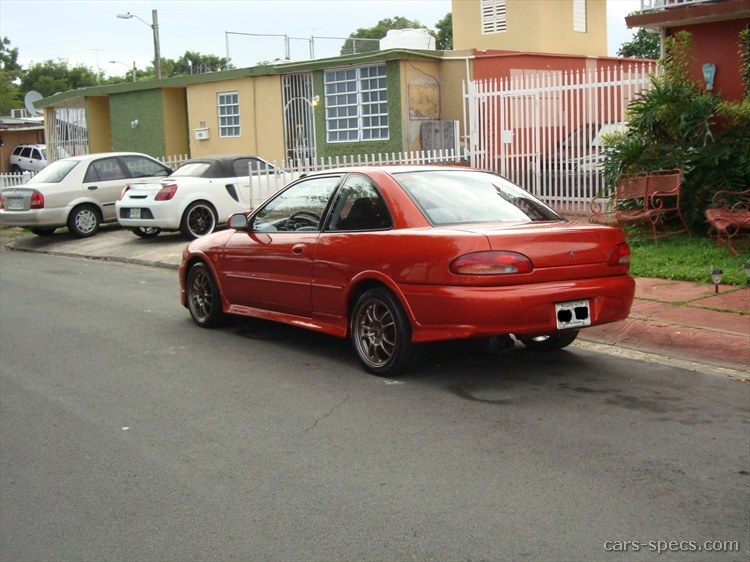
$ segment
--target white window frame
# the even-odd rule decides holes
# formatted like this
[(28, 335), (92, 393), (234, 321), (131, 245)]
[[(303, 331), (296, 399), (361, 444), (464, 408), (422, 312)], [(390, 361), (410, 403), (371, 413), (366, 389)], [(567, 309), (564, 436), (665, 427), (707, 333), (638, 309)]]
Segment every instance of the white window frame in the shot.
[(481, 0), (480, 5), (481, 26), (482, 34), (487, 34), (507, 32), (507, 11), (506, 0)]
[(219, 127), (219, 138), (240, 137), (240, 122), (239, 95), (237, 91), (221, 92), (217, 93), (217, 111)]
[(389, 140), (389, 123), (386, 68), (384, 63), (370, 66), (333, 69), (324, 71), (326, 138), (328, 143), (379, 141)]
[(587, 7), (586, 0), (573, 0), (573, 32), (587, 33)]

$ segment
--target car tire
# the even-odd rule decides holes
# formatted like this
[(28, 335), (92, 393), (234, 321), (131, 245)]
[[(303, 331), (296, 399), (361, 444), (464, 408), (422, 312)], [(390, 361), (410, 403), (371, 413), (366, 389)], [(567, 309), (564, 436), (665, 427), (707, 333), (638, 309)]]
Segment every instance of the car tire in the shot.
[(219, 326), (225, 321), (225, 315), (223, 311), (220, 290), (208, 266), (203, 263), (197, 263), (190, 268), (186, 281), (187, 302), (189, 311), (194, 323), (203, 328), (211, 328)]
[(136, 227), (131, 229), (134, 234), (142, 238), (151, 238), (155, 237), (159, 235), (162, 229), (155, 227)]
[(82, 238), (89, 237), (95, 234), (98, 230), (102, 220), (99, 210), (96, 206), (88, 204), (83, 204), (75, 207), (71, 212), (68, 219), (67, 226), (70, 232), (77, 237)]
[(181, 220), (180, 231), (187, 239), (192, 240), (211, 233), (216, 228), (217, 216), (216, 212), (210, 203), (203, 201), (197, 201), (190, 204), (185, 211)]
[(416, 347), (411, 340), (412, 330), (407, 316), (397, 298), (385, 288), (373, 288), (364, 292), (357, 300), (350, 317), (350, 339), (360, 362), (369, 373), (379, 376), (397, 376), (412, 367), (417, 356)]
[(29, 230), (34, 234), (38, 236), (49, 236), (53, 234), (55, 232), (56, 228), (30, 228)]
[(572, 330), (549, 335), (530, 338), (522, 337), (518, 338), (526, 347), (534, 351), (551, 351), (563, 349), (572, 343), (578, 337), (579, 330)]
[(18, 174), (22, 173), (24, 171), (17, 165), (12, 165), (11, 169), (11, 173)]

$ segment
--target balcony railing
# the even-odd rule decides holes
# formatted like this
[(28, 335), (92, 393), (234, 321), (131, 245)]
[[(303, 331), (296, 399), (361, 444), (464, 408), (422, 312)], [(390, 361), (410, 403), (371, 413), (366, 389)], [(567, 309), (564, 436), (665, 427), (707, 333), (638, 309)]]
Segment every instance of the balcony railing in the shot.
[(709, 2), (715, 2), (718, 0), (641, 0), (641, 12), (658, 11), (675, 7), (679, 7), (692, 4), (697, 4)]

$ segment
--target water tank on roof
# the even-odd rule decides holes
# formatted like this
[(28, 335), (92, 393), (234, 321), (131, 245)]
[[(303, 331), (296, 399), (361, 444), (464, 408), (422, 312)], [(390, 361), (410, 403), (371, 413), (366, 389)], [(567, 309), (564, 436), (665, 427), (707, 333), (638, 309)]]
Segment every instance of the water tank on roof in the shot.
[(407, 29), (389, 30), (384, 38), (380, 40), (380, 50), (395, 49), (406, 49), (435, 50), (435, 38), (429, 34), (428, 30), (423, 28), (417, 29), (405, 28)]

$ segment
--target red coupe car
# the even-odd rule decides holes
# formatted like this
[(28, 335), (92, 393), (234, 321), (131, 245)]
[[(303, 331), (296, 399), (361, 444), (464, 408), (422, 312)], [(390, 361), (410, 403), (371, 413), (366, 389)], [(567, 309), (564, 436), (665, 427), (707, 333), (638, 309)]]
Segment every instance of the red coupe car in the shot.
[(622, 229), (568, 221), (517, 185), (496, 174), (459, 167), (361, 167), (312, 173), (290, 184), (251, 213), (231, 216), (228, 229), (193, 241), (184, 252), (180, 268), (181, 300), (198, 326), (217, 327), (228, 313), (273, 320), (350, 339), (363, 368), (376, 375), (393, 376), (410, 367), (420, 343), (453, 339), (496, 337), (511, 345), (516, 339), (535, 350), (556, 350), (573, 343), (580, 329), (627, 318), (634, 296), (634, 283), (629, 274), (630, 252)]

